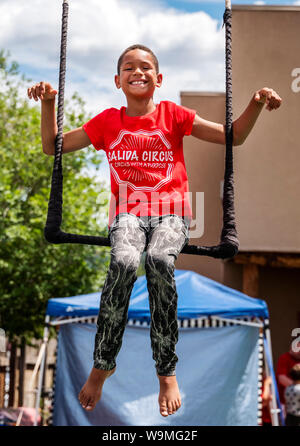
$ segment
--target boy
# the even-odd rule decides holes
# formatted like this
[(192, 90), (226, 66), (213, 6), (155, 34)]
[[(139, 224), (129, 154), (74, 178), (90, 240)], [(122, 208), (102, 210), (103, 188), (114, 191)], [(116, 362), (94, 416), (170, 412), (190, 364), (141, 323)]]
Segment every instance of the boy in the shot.
[[(97, 323), (98, 329), (95, 340), (94, 365), (86, 382), (79, 394), (80, 404), (87, 410), (93, 410), (100, 397), (105, 379), (115, 372), (115, 360), (120, 348), (127, 318), (128, 305), (140, 259), (145, 247), (147, 251), (145, 262), (151, 315), (151, 325), (150, 329), (151, 343), (160, 389), (158, 401), (161, 415), (165, 417), (176, 412), (181, 404), (181, 400), (174, 367), (178, 359), (174, 351), (178, 338), (177, 319), (177, 296), (174, 275), (175, 261), (183, 247), (188, 241), (188, 233), (191, 216), (191, 209), (186, 197), (188, 190), (188, 181), (184, 162), (182, 146), (183, 136), (191, 134), (197, 138), (214, 143), (225, 145), (225, 125), (201, 119), (194, 111), (165, 100), (156, 105), (153, 100), (154, 90), (162, 85), (162, 78), (156, 56), (150, 49), (142, 45), (132, 45), (121, 54), (118, 63), (118, 73), (115, 77), (116, 87), (126, 95), (127, 105), (119, 110), (112, 108), (104, 111), (82, 126), (63, 135), (63, 154), (87, 147), (92, 143), (97, 150), (105, 149), (110, 166), (112, 191), (109, 216), (109, 233), (111, 244), (111, 262), (101, 296), (101, 304)], [(54, 143), (57, 130), (55, 115), (55, 96), (57, 92), (47, 83), (41, 82), (28, 89), (28, 98), (41, 99), (42, 116), (41, 127), (43, 151), (48, 155), (54, 155)], [(265, 102), (269, 111), (280, 107), (281, 99), (276, 92), (268, 88), (263, 88), (255, 93), (243, 114), (233, 124), (233, 145), (241, 145), (249, 134)]]

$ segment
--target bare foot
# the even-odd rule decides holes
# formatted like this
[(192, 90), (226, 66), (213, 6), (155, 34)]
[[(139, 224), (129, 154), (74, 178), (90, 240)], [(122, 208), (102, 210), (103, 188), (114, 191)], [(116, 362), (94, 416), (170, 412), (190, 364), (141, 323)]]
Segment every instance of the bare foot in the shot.
[(157, 375), (159, 379), (160, 385), (160, 391), (158, 400), (160, 408), (160, 412), (162, 416), (166, 417), (175, 413), (181, 406), (181, 399), (180, 395), (177, 381), (175, 376), (161, 376)]
[(105, 379), (112, 375), (115, 371), (116, 367), (109, 371), (101, 369), (97, 369), (93, 367), (88, 378), (86, 382), (82, 388), (78, 396), (79, 401), (83, 408), (89, 411), (93, 410), (98, 401), (101, 399), (102, 389)]

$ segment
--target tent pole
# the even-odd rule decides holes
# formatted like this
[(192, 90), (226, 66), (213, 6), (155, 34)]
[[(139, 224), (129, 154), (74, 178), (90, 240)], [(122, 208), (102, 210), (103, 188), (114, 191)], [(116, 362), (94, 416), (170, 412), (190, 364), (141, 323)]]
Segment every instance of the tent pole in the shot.
[(44, 370), (45, 370), (45, 364), (46, 348), (48, 341), (49, 329), (48, 325), (50, 320), (50, 316), (46, 314), (45, 322), (42, 347), (43, 345), (44, 347), (43, 352), (40, 369), (38, 387), (36, 396), (35, 415), (34, 426), (37, 426), (37, 420), (40, 404), (40, 399), (42, 387)]
[(265, 358), (265, 363), (267, 375), (271, 377), (271, 383), (272, 383), (271, 387), (272, 399), (270, 403), (271, 409), (271, 413), (272, 425), (275, 426), (279, 426), (279, 418), (278, 414), (280, 410), (277, 405), (275, 390), (276, 383), (275, 383), (273, 378), (274, 378), (273, 374), (270, 370), (271, 366), (274, 371), (272, 353), (271, 339), (269, 326), (269, 322), (266, 318), (264, 329), (266, 337), (266, 344), (269, 350), (269, 362), (267, 356), (267, 355), (264, 348)]

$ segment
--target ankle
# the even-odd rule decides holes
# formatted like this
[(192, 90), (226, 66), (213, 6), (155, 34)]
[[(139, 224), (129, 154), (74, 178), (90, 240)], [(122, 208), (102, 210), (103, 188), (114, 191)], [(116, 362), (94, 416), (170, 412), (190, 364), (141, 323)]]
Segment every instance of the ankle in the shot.
[(167, 376), (157, 375), (160, 382), (160, 383), (169, 384), (176, 382), (176, 375)]
[(95, 366), (95, 363), (92, 368), (92, 372), (93, 370), (96, 374), (97, 372), (100, 373), (109, 373), (115, 370), (116, 368), (116, 366), (112, 369), (107, 370), (107, 369), (100, 365), (100, 364)]
[(90, 374), (91, 378), (100, 379), (98, 378), (104, 377), (110, 374), (112, 372), (104, 369), (100, 369), (93, 367)]

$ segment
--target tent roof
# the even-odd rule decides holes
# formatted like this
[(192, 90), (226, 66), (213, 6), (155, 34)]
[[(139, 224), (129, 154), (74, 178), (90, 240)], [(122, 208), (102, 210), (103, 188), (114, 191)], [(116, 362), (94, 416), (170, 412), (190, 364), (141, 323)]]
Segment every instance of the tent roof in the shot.
[[(211, 315), (217, 315), (223, 317), (253, 316), (267, 318), (269, 317), (267, 305), (265, 301), (250, 297), (238, 291), (192, 271), (175, 269), (175, 278), (178, 296), (178, 318), (183, 319), (196, 318)], [(101, 292), (91, 293), (91, 294), (60, 298), (55, 298), (49, 299), (47, 307), (46, 314), (52, 316), (98, 316)], [(146, 276), (140, 276), (135, 283), (131, 296), (128, 314), (128, 319), (144, 319), (149, 320), (150, 314)]]

